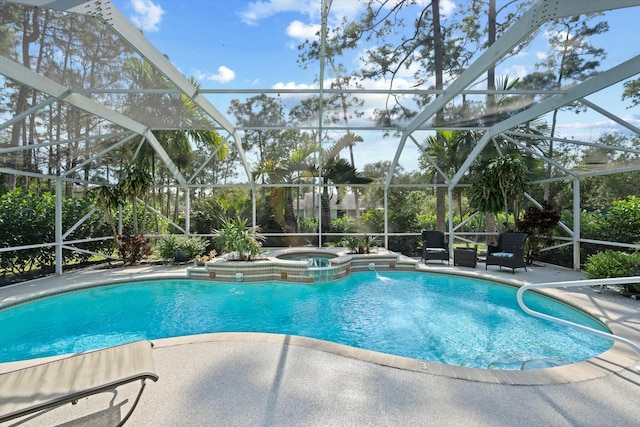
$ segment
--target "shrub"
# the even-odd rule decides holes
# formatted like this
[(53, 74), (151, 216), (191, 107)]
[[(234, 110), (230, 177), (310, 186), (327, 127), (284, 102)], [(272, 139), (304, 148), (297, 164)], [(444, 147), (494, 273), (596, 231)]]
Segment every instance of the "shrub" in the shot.
[(608, 212), (600, 216), (599, 224), (603, 235), (603, 239), (624, 243), (635, 243), (640, 241), (640, 197), (630, 196), (627, 199), (614, 201)]
[(344, 217), (336, 218), (331, 220), (330, 231), (332, 233), (353, 233), (357, 232), (357, 224), (355, 219), (347, 216), (342, 216)]
[[(111, 234), (110, 227), (101, 212), (97, 211), (87, 218), (82, 223), (78, 224), (81, 219), (90, 211), (93, 206), (93, 201), (87, 197), (80, 198), (72, 197), (63, 198), (62, 213), (63, 230), (68, 230), (73, 226), (77, 227), (66, 239), (77, 240), (100, 236), (106, 236)], [(115, 248), (115, 242), (112, 240), (96, 240), (98, 241), (80, 242), (73, 245), (74, 246), (89, 251), (112, 255)], [(69, 263), (73, 261), (84, 262), (88, 261), (92, 256), (92, 254), (68, 250), (64, 249), (63, 254), (65, 263)], [(51, 248), (51, 252), (54, 252), (54, 248)], [(53, 223), (50, 227), (54, 227)]]
[[(585, 265), (586, 274), (589, 279), (612, 278), (634, 276), (640, 274), (640, 252), (629, 253), (611, 250), (606, 250), (589, 256)], [(620, 285), (622, 293), (629, 292), (640, 292), (640, 284), (634, 284), (630, 285)]]
[(313, 218), (302, 218), (304, 219), (299, 219), (299, 228), (301, 233), (317, 233), (318, 223), (317, 219)]
[(220, 229), (214, 231), (214, 236), (216, 243), (224, 252), (228, 253), (233, 257), (237, 256), (239, 260), (244, 261), (252, 260), (260, 254), (260, 249), (264, 240), (264, 236), (259, 235), (260, 227), (248, 227), (246, 219), (237, 218), (235, 219), (227, 218)]
[[(17, 189), (0, 196), (0, 246), (4, 247), (34, 245), (55, 242), (55, 197), (49, 193), (39, 195)], [(37, 247), (28, 249), (0, 252), (0, 268), (15, 274), (24, 274), (32, 269), (54, 264), (55, 251), (54, 247)]]
[(346, 238), (341, 241), (342, 246), (350, 249), (351, 253), (362, 254), (367, 254), (371, 252), (371, 248), (377, 246), (379, 242), (377, 237), (365, 234), (361, 236), (350, 236)]
[(191, 259), (198, 255), (203, 253), (207, 247), (207, 243), (205, 239), (198, 237), (190, 237), (182, 235), (169, 235), (162, 238), (158, 243), (157, 250), (161, 258), (169, 260), (174, 258), (176, 254), (180, 254), (189, 259)]
[(373, 210), (368, 210), (363, 213), (361, 220), (363, 230), (370, 233), (377, 232), (384, 232), (384, 211), (380, 210), (372, 209)]
[(141, 234), (131, 234), (128, 228), (124, 227), (122, 236), (118, 236), (119, 243), (120, 242), (118, 251), (125, 265), (132, 265), (137, 263), (145, 257), (152, 253), (150, 244), (148, 239)]
[(531, 264), (539, 256), (541, 249), (552, 244), (551, 232), (558, 224), (561, 217), (559, 212), (553, 209), (550, 204), (543, 202), (542, 209), (532, 205), (527, 208), (522, 220), (516, 221), (517, 230), (528, 234), (528, 237), (525, 249), (525, 256), (527, 263)]

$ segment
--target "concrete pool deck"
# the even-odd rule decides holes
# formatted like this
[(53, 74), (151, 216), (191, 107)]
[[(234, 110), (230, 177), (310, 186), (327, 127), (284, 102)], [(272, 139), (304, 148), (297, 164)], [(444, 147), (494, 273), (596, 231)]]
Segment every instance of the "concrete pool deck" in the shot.
[[(153, 356), (160, 381), (148, 385), (136, 410), (127, 425), (136, 426), (265, 425), (506, 425), (635, 425), (640, 417), (640, 372), (634, 369), (640, 362), (629, 346), (617, 344), (599, 357), (567, 366), (531, 371), (503, 371), (461, 368), (386, 355), (301, 337), (247, 333), (201, 335), (154, 341)], [(89, 269), (0, 288), (0, 307), (24, 298), (97, 283), (157, 277), (185, 278), (186, 266), (163, 265), (131, 267), (105, 270)], [(612, 290), (581, 287), (548, 291), (553, 295), (579, 307), (602, 320), (617, 334), (640, 344), (640, 302), (621, 296)], [(95, 396), (57, 409), (21, 425), (106, 425), (126, 412), (136, 389), (136, 385), (120, 389), (115, 404), (111, 403), (112, 394)], [(417, 264), (420, 271), (452, 272), (509, 283), (521, 284), (585, 279), (582, 273), (550, 266), (537, 266), (516, 272), (491, 266), (487, 272), (482, 262), (475, 268), (449, 266), (435, 262)], [(28, 362), (0, 363), (0, 371), (7, 371)]]

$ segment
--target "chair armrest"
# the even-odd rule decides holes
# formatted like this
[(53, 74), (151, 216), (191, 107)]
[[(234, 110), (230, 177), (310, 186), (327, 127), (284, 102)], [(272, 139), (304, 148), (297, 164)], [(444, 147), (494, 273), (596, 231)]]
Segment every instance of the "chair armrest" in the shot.
[(500, 250), (497, 246), (488, 244), (488, 247), (487, 254), (490, 255), (493, 253), (500, 252)]

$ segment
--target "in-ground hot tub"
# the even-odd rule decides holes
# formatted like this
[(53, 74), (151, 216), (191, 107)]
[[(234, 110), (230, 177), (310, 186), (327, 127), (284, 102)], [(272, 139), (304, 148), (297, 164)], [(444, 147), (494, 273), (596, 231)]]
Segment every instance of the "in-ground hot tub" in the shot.
[(306, 261), (308, 266), (311, 268), (331, 267), (331, 259), (337, 257), (337, 254), (328, 253), (317, 251), (312, 251), (310, 252), (294, 252), (286, 253), (276, 256), (277, 259), (285, 260), (300, 261)]
[[(208, 262), (202, 267), (188, 268), (188, 278), (232, 282), (249, 282), (278, 280), (302, 283), (324, 282), (341, 279), (348, 275), (353, 271), (364, 270), (397, 270), (399, 255), (383, 248), (378, 248), (375, 253), (367, 254), (351, 254), (344, 248), (319, 248), (299, 247), (297, 248), (274, 248), (264, 253), (261, 257), (251, 261), (242, 261), (228, 260), (223, 257), (217, 258)], [(415, 262), (402, 267), (409, 270), (415, 270)]]

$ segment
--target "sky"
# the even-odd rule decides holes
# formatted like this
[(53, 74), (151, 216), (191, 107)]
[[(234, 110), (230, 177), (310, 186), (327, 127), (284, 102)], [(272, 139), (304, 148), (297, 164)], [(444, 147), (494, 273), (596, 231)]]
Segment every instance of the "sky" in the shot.
[[(306, 39), (313, 37), (320, 27), (320, 0), (112, 0), (113, 4), (137, 27), (141, 29), (145, 35), (184, 75), (197, 77), (204, 89), (264, 89), (317, 87), (316, 79), (317, 67), (306, 71), (297, 64), (298, 54), (297, 46)], [(603, 64), (606, 69), (640, 53), (640, 46), (628, 36), (636, 31), (638, 8), (609, 12), (605, 19), (609, 22), (610, 31), (593, 39), (593, 43), (607, 50), (607, 57)], [(619, 127), (600, 114), (589, 112), (573, 119), (569, 117), (559, 129), (561, 137), (573, 137), (590, 141), (609, 131), (615, 130)], [(533, 70), (535, 62), (545, 55), (547, 49), (543, 34), (518, 56), (500, 66), (497, 74), (522, 77)], [(360, 147), (360, 169), (364, 164), (379, 160), (391, 160), (396, 151), (397, 139), (376, 137), (365, 137), (366, 147)], [(620, 100), (621, 88), (605, 91), (588, 99), (640, 127), (640, 113)], [(333, 0), (329, 25), (335, 25), (341, 17), (353, 18), (361, 14), (360, 3), (353, 0)], [(407, 171), (417, 168), (417, 155), (415, 147), (408, 144), (401, 161)], [(209, 98), (223, 114), (227, 114), (228, 97), (220, 96)], [(444, 15), (453, 13), (457, 8), (455, 0), (444, 0), (441, 7)], [(364, 108), (374, 108), (385, 101), (381, 96), (371, 96)], [(363, 84), (368, 88), (386, 88), (387, 83), (368, 81)], [(411, 81), (399, 79), (396, 88), (410, 87)], [(358, 67), (358, 58), (354, 56), (348, 66)]]

